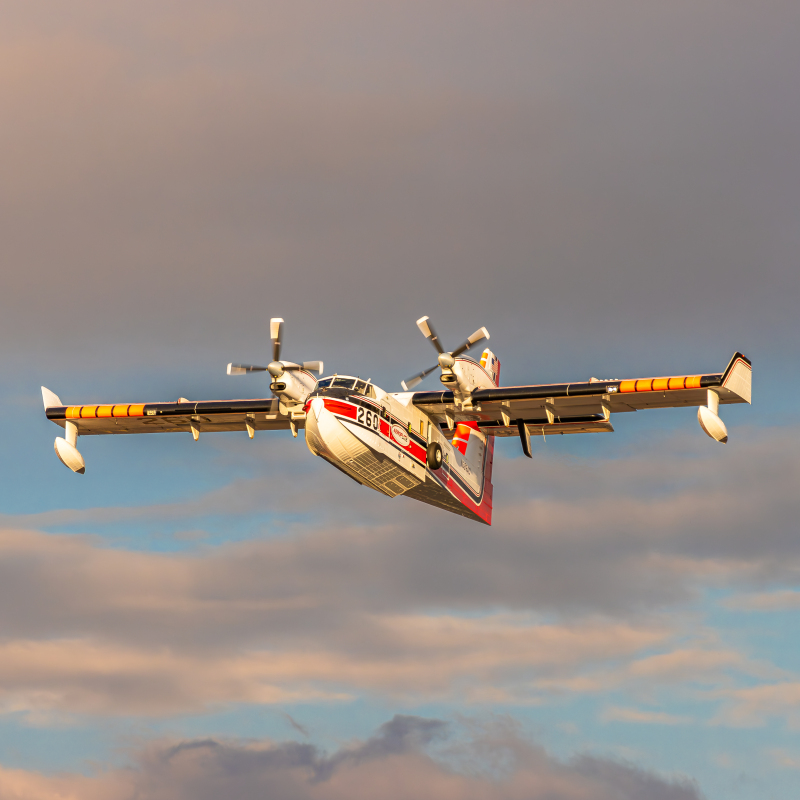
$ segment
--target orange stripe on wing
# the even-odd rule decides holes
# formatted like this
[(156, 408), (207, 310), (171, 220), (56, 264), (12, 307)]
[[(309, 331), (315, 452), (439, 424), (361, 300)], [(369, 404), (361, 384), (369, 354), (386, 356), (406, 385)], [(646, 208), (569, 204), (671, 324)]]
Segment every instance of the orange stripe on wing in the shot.
[(66, 419), (85, 419), (118, 417), (131, 417), (144, 416), (144, 404), (136, 404), (132, 405), (124, 404), (116, 405), (96, 405), (74, 406), (66, 407), (65, 416)]
[(628, 380), (620, 382), (620, 393), (641, 392), (677, 390), (701, 388), (701, 380), (702, 376), (690, 376), (688, 377), (679, 377), (646, 379)]

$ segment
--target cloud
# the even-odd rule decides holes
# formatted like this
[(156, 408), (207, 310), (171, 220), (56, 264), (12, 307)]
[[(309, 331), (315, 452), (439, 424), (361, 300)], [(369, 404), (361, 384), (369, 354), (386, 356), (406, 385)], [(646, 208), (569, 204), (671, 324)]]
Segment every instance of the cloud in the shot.
[(342, 543), (336, 535), (243, 543), (179, 553), (145, 553), (106, 548), (88, 537), (0, 531), (0, 623), (6, 636), (0, 643), (0, 704), (7, 711), (160, 716), (205, 710), (239, 703), (274, 704), (302, 701), (339, 701), (374, 695), (400, 702), (432, 700), (474, 703), (540, 703), (566, 693), (597, 693), (621, 688), (635, 692), (732, 686), (743, 676), (765, 680), (788, 677), (787, 673), (746, 657), (694, 624), (687, 627), (654, 615), (626, 619), (591, 615), (551, 620), (534, 609), (505, 611), (485, 607), (480, 596), (459, 615), (382, 586), (383, 574), (373, 575), (358, 560), (372, 538), (360, 532), (356, 541)]
[(693, 723), (692, 717), (676, 715), (668, 713), (634, 708), (627, 708), (612, 706), (603, 710), (600, 716), (601, 720), (607, 722), (612, 721), (648, 724), (671, 725), (684, 725)]
[(310, 734), (308, 727), (304, 726), (293, 717), (286, 712), (280, 712), (292, 728), (303, 736), (308, 738)]
[[(448, 330), (478, 315), (517, 360), (520, 375), (534, 368), (561, 369), (567, 346), (586, 369), (593, 360), (611, 369), (626, 359), (693, 357), (700, 337), (723, 359), (732, 346), (779, 347), (798, 281), (789, 256), (797, 243), (792, 216), (799, 183), (791, 153), (799, 120), (787, 103), (797, 65), (792, 9), (785, 5), (721, 15), (716, 1), (705, 8), (642, 7), (632, 20), (629, 3), (581, 4), (579, 13), (537, 5), (508, 6), (501, 21), (484, 8), (447, 2), (427, 11), (423, 26), (414, 7), (342, 3), (335, 14), (317, 2), (312, 13), (291, 4), (230, 3), (223, 11), (204, 1), (186, 9), (155, 4), (126, 7), (116, 18), (91, 2), (74, 3), (69, 15), (51, 1), (42, 16), (23, 7), (5, 16), (0, 48), (0, 110), (15, 123), (3, 128), (3, 238), (9, 274), (2, 326), (9, 358), (34, 354), (56, 365), (53, 343), (66, 329), (87, 361), (114, 354), (119, 364), (173, 364), (177, 353), (196, 360), (198, 351), (228, 357), (231, 346), (258, 341), (266, 296), (297, 324), (292, 335), (298, 347), (318, 343), (321, 359), (356, 357), (373, 369), (408, 370), (420, 296), (447, 298), (456, 279), (476, 290), (463, 292), (457, 305), (439, 303)], [(375, 275), (403, 272), (403, 290), (386, 292)], [(39, 288), (70, 274), (57, 300)], [(309, 308), (307, 292), (297, 292), (299, 275), (321, 301)], [(404, 330), (410, 346), (404, 355), (395, 345)], [(732, 53), (729, 42), (746, 38), (750, 46)], [(514, 291), (486, 290), (488, 269), (495, 284)], [(548, 339), (548, 347), (530, 348), (531, 336)]]
[[(731, 459), (682, 437), (665, 442), (659, 460), (634, 454), (609, 462), (596, 477), (590, 459), (536, 458), (523, 476), (513, 462), (499, 463), (497, 485), (509, 493), (491, 532), (401, 499), (390, 501), (342, 483), (339, 475), (310, 461), (307, 474), (294, 462), (290, 476), (276, 471), (179, 503), (146, 507), (54, 511), (5, 521), (103, 527), (113, 523), (170, 520), (184, 528), (216, 513), (225, 525), (227, 507), (253, 514), (271, 507), (278, 515), (304, 502), (309, 511), (303, 523), (286, 522), (283, 535), (215, 546), (182, 543), (178, 552), (141, 552), (106, 546), (101, 536), (47, 534), (30, 530), (0, 530), (0, 622), (6, 638), (0, 645), (5, 708), (107, 714), (165, 715), (238, 703), (280, 703), (292, 700), (380, 696), (402, 702), (457, 699), (472, 703), (539, 703), (564, 693), (597, 693), (622, 688), (644, 697), (659, 691), (703, 692), (735, 721), (746, 701), (714, 694), (746, 680), (791, 681), (794, 676), (729, 645), (695, 619), (672, 610), (706, 586), (739, 586), (785, 579), (797, 572), (800, 552), (791, 526), (795, 511), (794, 473), (795, 433), (744, 435), (739, 456)], [(315, 484), (315, 504), (308, 505), (306, 477)], [(389, 501), (402, 512), (386, 518)]]
[[(748, 658), (745, 654), (722, 645), (712, 633), (707, 631), (692, 642), (675, 635), (664, 643), (658, 653), (639, 655), (610, 664), (597, 666), (588, 664), (584, 670), (556, 675), (543, 675), (535, 681), (540, 691), (588, 693), (605, 693), (621, 689), (641, 699), (652, 702), (654, 696), (669, 690), (697, 699), (717, 698), (723, 695), (725, 688), (733, 688), (744, 679), (772, 680), (791, 677), (791, 673), (766, 662)], [(637, 714), (642, 712), (623, 709), (619, 713)], [(656, 722), (656, 715), (651, 715), (650, 722)]]
[(794, 610), (800, 607), (800, 591), (787, 589), (777, 591), (740, 594), (726, 598), (721, 604), (725, 607), (734, 611), (768, 612)]
[(682, 648), (644, 658), (631, 665), (630, 671), (632, 676), (647, 679), (657, 678), (661, 681), (672, 683), (687, 682), (717, 682), (724, 671), (732, 667), (744, 667), (745, 660), (739, 652), (717, 648), (696, 648)]
[(765, 725), (770, 719), (784, 720), (791, 729), (800, 728), (800, 680), (787, 680), (779, 682), (738, 688), (720, 689), (714, 694), (724, 702), (714, 721), (722, 724), (740, 727), (757, 727)]
[[(730, 411), (731, 443), (710, 453), (689, 437), (652, 437), (652, 429), (679, 415), (633, 414), (614, 422), (639, 438), (640, 458), (628, 457), (611, 437), (585, 445), (604, 460), (555, 458), (552, 441), (532, 463), (497, 465), (497, 525), (489, 532), (408, 502), (368, 496), (316, 467), (288, 476), (281, 448), (253, 450), (276, 466), (219, 490), (215, 467), (188, 475), (164, 457), (173, 441), (87, 442), (88, 484), (50, 478), (52, 431), (34, 455), (27, 436), (47, 423), (20, 406), (4, 416), (7, 509), (119, 504), (119, 508), (61, 509), (20, 521), (7, 519), (0, 552), (0, 667), (5, 709), (155, 715), (193, 711), (227, 704), (352, 697), (455, 698), (454, 702), (538, 702), (563, 692), (602, 692), (611, 687), (737, 689), (741, 676), (791, 684), (725, 643), (705, 638), (685, 610), (708, 586), (758, 593), (795, 588), (798, 576), (796, 430), (745, 437), (736, 419), (776, 422), (794, 379), (781, 360), (796, 339), (798, 163), (796, 5), (707, 4), (511, 4), (497, 9), (447, 0), (423, 11), (413, 4), (252, 2), (104, 4), (43, 2), (5, 9), (0, 33), (1, 225), (4, 265), (0, 342), (10, 395), (34, 394), (42, 381), (71, 401), (218, 396), (266, 392), (263, 382), (229, 388), (220, 369), (228, 360), (262, 360), (266, 317), (279, 314), (289, 321), (288, 355), (370, 375), (389, 389), (430, 357), (412, 324), (431, 304), (446, 342), (487, 324), (509, 383), (717, 370), (738, 347), (778, 374), (783, 392), (761, 393), (754, 408)], [(179, 554), (147, 554), (144, 536), (128, 549), (103, 546), (115, 530), (211, 529), (216, 543), (246, 518), (272, 515), (257, 540), (226, 548), (179, 542)], [(638, 771), (587, 760), (563, 778), (613, 782), (636, 781), (639, 796), (659, 796)], [(321, 786), (394, 759), (427, 763), (421, 747), (337, 768)], [(216, 758), (230, 743), (183, 748), (171, 758), (178, 766)], [(772, 699), (716, 697), (755, 719)], [(173, 497), (192, 481), (187, 502), (124, 507), (150, 496)], [(462, 797), (465, 785), (433, 766), (429, 776)], [(100, 539), (38, 535), (45, 528), (98, 532)], [(133, 452), (138, 471), (132, 482), (112, 470)], [(91, 791), (74, 776), (65, 790), (84, 798)], [(555, 797), (562, 772), (545, 769)]]
[[(705, 586), (741, 587), (779, 582), (791, 585), (800, 573), (800, 545), (793, 526), (800, 509), (794, 488), (800, 476), (795, 456), (800, 440), (796, 430), (741, 431), (739, 439), (723, 452), (697, 433), (657, 438), (658, 458), (636, 446), (597, 468), (596, 457), (572, 458), (544, 451), (527, 464), (499, 456), (495, 471), (495, 522), (490, 535), (450, 515), (404, 499), (390, 500), (345, 482), (342, 476), (312, 458), (293, 460), (289, 471), (270, 461), (260, 474), (176, 503), (139, 507), (62, 509), (4, 519), (5, 526), (41, 527), (102, 530), (114, 524), (200, 526), (212, 515), (224, 533), (226, 521), (261, 514), (278, 519), (287, 538), (222, 552), (232, 564), (257, 563), (272, 586), (296, 596), (310, 581), (318, 589), (392, 611), (437, 607), (464, 610), (492, 607), (572, 614), (599, 613), (625, 615), (689, 601)], [(158, 562), (178, 573), (183, 561)], [(234, 462), (234, 451), (223, 455), (226, 464)], [(225, 578), (210, 575), (205, 580), (215, 583)], [(85, 452), (95, 444), (87, 439)]]
[(578, 675), (599, 663), (623, 661), (639, 650), (664, 641), (663, 632), (615, 625), (561, 627), (512, 625), (489, 617), (476, 626), (460, 619), (392, 620), (358, 619), (342, 620), (335, 634), (310, 637), (299, 632), (287, 643), (278, 633), (269, 649), (241, 648), (231, 654), (222, 647), (178, 648), (167, 639), (157, 648), (88, 639), (13, 640), (0, 645), (0, 710), (7, 712), (57, 712), (110, 715), (159, 716), (207, 710), (238, 703), (273, 704), (307, 701), (340, 701), (371, 694), (410, 702), (431, 699), (467, 702), (535, 702), (567, 687), (567, 675)]
[(366, 741), (349, 744), (329, 755), (310, 744), (291, 742), (241, 742), (212, 739), (151, 743), (132, 755), (131, 767), (107, 771), (88, 777), (68, 774), (50, 777), (20, 770), (0, 770), (0, 795), (25, 800), (53, 800), (67, 798), (118, 800), (133, 796), (146, 800), (200, 800), (223, 797), (280, 797), (295, 800), (365, 800), (378, 796), (391, 800), (412, 796), (443, 800), (464, 796), (473, 800), (584, 800), (633, 800), (644, 797), (654, 800), (700, 800), (698, 785), (683, 776), (665, 777), (633, 765), (585, 755), (562, 763), (506, 725), (456, 731), (461, 737), (453, 740), (452, 727), (439, 720), (397, 715)]
[(779, 748), (775, 748), (768, 751), (768, 754), (772, 759), (775, 764), (781, 767), (796, 770), (800, 770), (800, 756), (795, 752), (791, 752), (785, 749)]

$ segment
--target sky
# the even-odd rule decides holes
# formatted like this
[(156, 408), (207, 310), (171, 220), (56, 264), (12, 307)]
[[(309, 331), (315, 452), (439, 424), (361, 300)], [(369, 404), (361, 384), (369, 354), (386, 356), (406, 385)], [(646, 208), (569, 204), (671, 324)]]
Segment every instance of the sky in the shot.
[[(782, 0), (471, 2), (264, 2), (39, 0), (0, 7), (0, 438), (0, 796), (29, 800), (180, 800), (184, 798), (572, 800), (776, 800), (794, 796), (800, 772), (800, 492), (800, 425), (796, 420), (800, 228), (800, 5)], [(72, 403), (263, 397), (269, 388), (261, 376), (227, 377), (225, 364), (269, 360), (269, 318), (286, 319), (284, 357), (368, 378), (390, 392), (433, 357), (413, 321), (427, 313), (451, 348), (480, 326), (489, 328), (505, 385), (721, 372), (736, 349), (753, 359), (753, 406), (723, 407), (730, 440), (723, 447), (702, 434), (692, 408), (619, 415), (613, 435), (548, 438), (525, 460), (516, 440), (498, 442), (492, 528), (401, 498), (389, 499), (350, 482), (286, 433), (93, 437), (80, 441), (87, 474), (71, 474), (52, 453), (56, 429), (42, 414), (40, 385)]]

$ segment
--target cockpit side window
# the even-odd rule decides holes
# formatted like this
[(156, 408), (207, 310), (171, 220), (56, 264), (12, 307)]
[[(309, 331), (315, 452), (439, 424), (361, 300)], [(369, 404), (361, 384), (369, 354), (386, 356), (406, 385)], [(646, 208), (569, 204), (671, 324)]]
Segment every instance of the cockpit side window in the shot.
[(361, 380), (356, 380), (354, 389), (357, 393), (362, 395), (366, 394), (366, 387), (367, 385), (365, 381)]
[(330, 387), (333, 380), (333, 378), (326, 378), (318, 381), (316, 387), (317, 389), (326, 388)]

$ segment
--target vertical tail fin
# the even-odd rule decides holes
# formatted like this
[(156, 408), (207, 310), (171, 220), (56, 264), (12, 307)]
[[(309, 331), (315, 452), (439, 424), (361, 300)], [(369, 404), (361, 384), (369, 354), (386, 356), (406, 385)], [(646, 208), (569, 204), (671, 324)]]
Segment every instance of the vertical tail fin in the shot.
[(480, 364), (490, 376), (495, 386), (499, 386), (500, 362), (494, 353), (488, 348), (486, 348), (481, 355)]
[(488, 526), (492, 524), (493, 497), (493, 485), (492, 481), (493, 461), (495, 442), (495, 437), (487, 437), (485, 464), (484, 467), (484, 492), (479, 513)]
[[(493, 501), (493, 488), (492, 479), (495, 436), (485, 436), (485, 449), (483, 465), (483, 475), (484, 487), (482, 499), (477, 511), (478, 515), (482, 518), (485, 523), (491, 525)], [(487, 347), (483, 352), (480, 361), (481, 366), (486, 370), (495, 386), (499, 386), (499, 381), (501, 364), (498, 357)]]
[(467, 464), (470, 472), (478, 478), (478, 486), (482, 487), (480, 499), (472, 510), (480, 518), (487, 524), (491, 524), (493, 491), (492, 478), (494, 447), (494, 437), (486, 436), (480, 429), (477, 422), (459, 422), (456, 428), (452, 442), (453, 448), (465, 457), (461, 465)]

